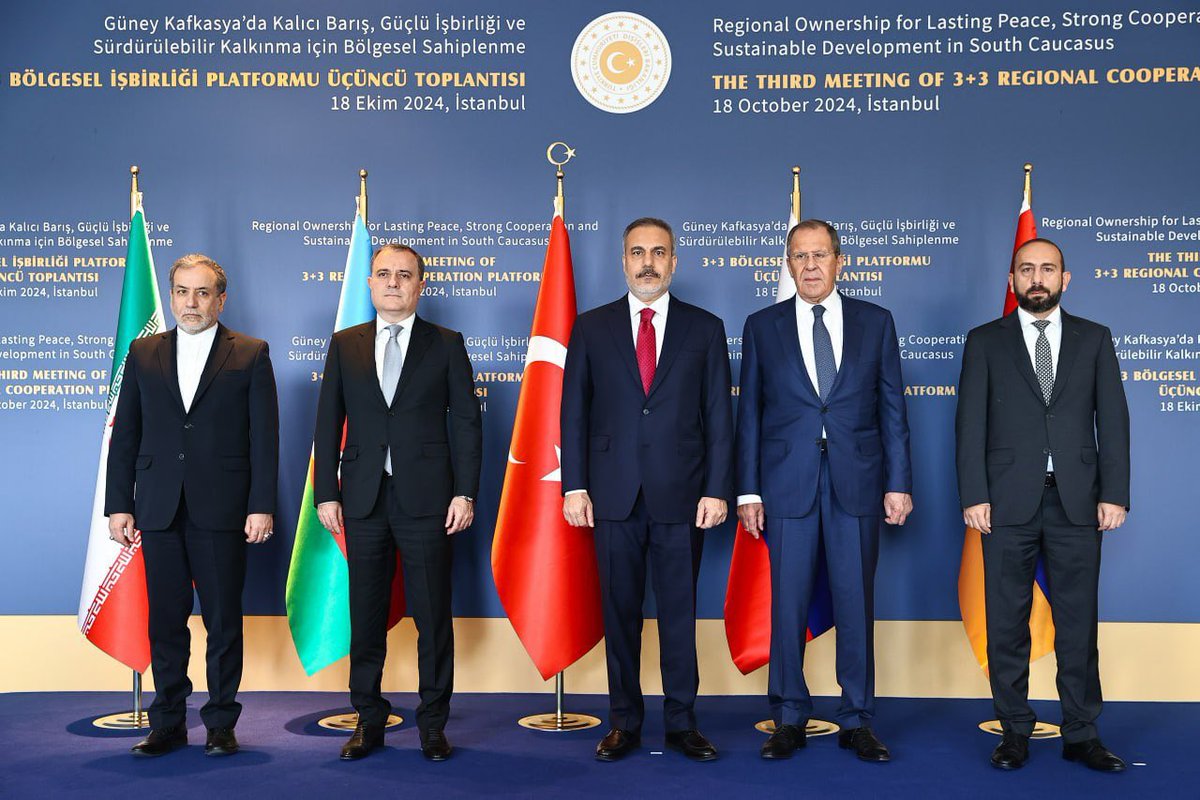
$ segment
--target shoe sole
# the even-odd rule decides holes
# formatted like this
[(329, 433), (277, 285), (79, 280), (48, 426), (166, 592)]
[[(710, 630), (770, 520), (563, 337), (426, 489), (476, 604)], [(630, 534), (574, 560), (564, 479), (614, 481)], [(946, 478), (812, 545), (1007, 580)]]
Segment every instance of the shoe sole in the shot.
[(682, 749), (684, 748), (675, 745), (667, 744), (667, 748), (683, 755), (693, 761), (700, 762), (711, 762), (718, 759), (718, 754), (714, 753), (710, 755), (697, 755), (689, 754)]
[(205, 751), (205, 756), (210, 757), (222, 757), (234, 755), (239, 752), (240, 748), (236, 749), (215, 748), (207, 749)]
[(1022, 768), (1025, 762), (1017, 763), (999, 763), (992, 761), (994, 762), (990, 762), (991, 766), (996, 769), (1006, 771), (1013, 771)]
[(138, 758), (156, 758), (161, 757), (182, 748), (186, 746), (186, 742), (172, 745), (167, 749), (158, 753), (150, 753), (138, 750), (131, 750), (131, 755)]
[(1078, 757), (1070, 756), (1065, 753), (1061, 756), (1066, 761), (1083, 764), (1094, 771), (1111, 773), (1122, 772), (1127, 769), (1124, 765), (1114, 768), (1106, 768), (1100, 769), (1094, 768), (1087, 764), (1085, 757), (1081, 756)]
[(768, 753), (760, 752), (760, 758), (767, 760), (784, 760), (792, 758), (795, 753), (794, 750), (785, 754)]

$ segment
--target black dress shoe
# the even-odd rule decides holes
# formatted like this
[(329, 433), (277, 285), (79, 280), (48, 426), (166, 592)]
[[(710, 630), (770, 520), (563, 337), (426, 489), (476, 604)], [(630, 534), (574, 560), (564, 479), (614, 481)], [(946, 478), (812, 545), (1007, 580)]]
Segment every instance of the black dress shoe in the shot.
[(342, 748), (340, 755), (340, 760), (356, 760), (364, 758), (373, 750), (383, 745), (384, 737), (383, 727), (365, 726), (360, 721), (351, 737)]
[(134, 756), (145, 757), (155, 757), (164, 755), (187, 744), (187, 735), (185, 725), (181, 724), (172, 728), (152, 729), (149, 735), (131, 748), (131, 752)]
[(597, 760), (610, 762), (618, 760), (634, 750), (640, 745), (640, 736), (629, 731), (614, 728), (601, 740), (596, 749), (595, 756)]
[(878, 739), (869, 727), (858, 727), (849, 729), (844, 729), (839, 732), (838, 744), (840, 748), (853, 750), (858, 759), (868, 762), (883, 763), (890, 761), (890, 754), (887, 747)]
[(714, 746), (697, 730), (667, 732), (665, 741), (667, 747), (679, 751), (692, 760), (701, 761), (712, 761), (716, 759), (718, 754)]
[(1097, 737), (1083, 742), (1073, 743), (1065, 743), (1063, 749), (1063, 758), (1069, 761), (1077, 761), (1082, 762), (1090, 769), (1103, 772), (1120, 772), (1126, 770), (1126, 765), (1124, 761), (1106, 748)]
[(421, 750), (425, 758), (434, 761), (444, 761), (451, 755), (452, 749), (443, 731), (439, 729), (425, 731), (422, 737)]
[(1016, 733), (1007, 731), (1002, 734), (1002, 739), (991, 755), (990, 762), (993, 767), (1004, 770), (1014, 770), (1023, 766), (1029, 758), (1029, 737)]
[(240, 749), (239, 744), (232, 728), (217, 728), (208, 730), (204, 751), (206, 756), (225, 756), (234, 754)]
[(806, 746), (806, 733), (804, 729), (798, 726), (785, 724), (778, 726), (762, 746), (760, 750), (761, 757), (765, 759), (786, 759), (792, 757), (795, 750)]

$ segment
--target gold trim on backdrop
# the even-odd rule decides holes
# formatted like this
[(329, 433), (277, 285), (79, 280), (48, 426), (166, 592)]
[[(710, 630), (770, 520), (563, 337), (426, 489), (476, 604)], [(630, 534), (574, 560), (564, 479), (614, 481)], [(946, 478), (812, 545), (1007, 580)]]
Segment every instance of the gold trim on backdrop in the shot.
[[(129, 670), (94, 647), (77, 631), (75, 614), (46, 616), (20, 615), (0, 616), (0, 641), (17, 644), (0, 650), (0, 691), (129, 691)], [(1100, 667), (1106, 701), (1200, 702), (1200, 683), (1195, 680), (1194, 665), (1200, 662), (1200, 623), (1100, 623), (1099, 632)], [(975, 661), (958, 620), (932, 621), (879, 621), (875, 630), (878, 697), (989, 698), (988, 680)], [(531, 662), (506, 618), (455, 618), (457, 692), (553, 693)], [(347, 658), (308, 678), (298, 661), (285, 616), (250, 616), (245, 621), (246, 659), (242, 689), (246, 691), (346, 691), (348, 673)], [(702, 695), (762, 695), (765, 714), (766, 668), (743, 677), (729, 659), (723, 619), (701, 619), (696, 626)], [(415, 630), (409, 618), (391, 630), (384, 686), (389, 692), (411, 692), (417, 689)], [(807, 644), (805, 673), (813, 695), (838, 696), (834, 665), (835, 631)], [(575, 694), (607, 694), (603, 645), (599, 645), (565, 672)], [(643, 636), (642, 684), (647, 694), (661, 694), (656, 621), (647, 620)], [(1030, 698), (1057, 699), (1053, 655), (1031, 664)], [(199, 616), (190, 621), (193, 651), (190, 674), (197, 691), (204, 691), (205, 633)]]

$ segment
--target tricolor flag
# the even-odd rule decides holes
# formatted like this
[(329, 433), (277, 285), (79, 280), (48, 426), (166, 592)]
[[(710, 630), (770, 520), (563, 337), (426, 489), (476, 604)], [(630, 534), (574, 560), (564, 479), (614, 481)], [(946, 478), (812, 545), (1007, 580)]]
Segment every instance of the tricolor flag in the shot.
[(576, 315), (575, 291), (569, 239), (561, 212), (555, 212), (533, 320), (492, 549), (492, 568), (498, 595), (517, 634), (543, 678), (550, 679), (588, 652), (603, 636), (599, 581), (591, 529), (568, 526), (562, 514), (560, 447), (560, 410), (567, 345)]
[[(740, 672), (747, 674), (769, 663), (771, 629), (771, 593), (770, 564), (767, 540), (771, 532), (765, 529), (760, 539), (753, 538), (739, 522), (736, 530), (724, 608), (725, 626), (730, 655)], [(817, 568), (809, 610), (806, 640), (810, 641), (833, 628), (832, 600), (822, 542), (818, 549)], [(784, 263), (780, 268), (775, 303), (792, 301), (798, 291), (786, 263), (787, 243), (785, 239)], [(790, 214), (787, 229), (789, 233), (799, 221), (798, 194)]]
[(80, 631), (97, 647), (137, 672), (144, 672), (150, 664), (148, 629), (148, 603), (140, 531), (135, 531), (132, 545), (124, 547), (109, 539), (108, 520), (103, 513), (109, 448), (127, 352), (133, 339), (160, 333), (165, 324), (143, 211), (140, 200), (131, 218), (117, 330), (99, 459), (86, 558), (77, 620)]
[[(311, 675), (348, 654), (350, 639), (348, 580), (344, 530), (332, 535), (321, 523), (314, 508), (313, 461), (311, 456), (299, 514), (286, 588), (286, 608), (294, 645), (304, 669)], [(376, 317), (367, 281), (372, 255), (371, 238), (360, 212), (356, 216), (345, 266), (334, 332), (372, 320)], [(404, 614), (402, 572), (398, 564), (393, 585), (388, 627), (394, 626)]]
[[(965, 533), (958, 588), (960, 607), (964, 627), (974, 654), (981, 667), (986, 671), (988, 666), (983, 557), (980, 531), (967, 527)], [(1036, 569), (1030, 622), (1031, 642), (1030, 661), (1034, 661), (1053, 651), (1055, 631), (1051, 613), (1049, 584), (1043, 562), (1040, 558)], [(1035, 220), (1031, 208), (1031, 188), (1027, 164), (1022, 204), (1017, 223), (1013, 254), (1025, 243), (1037, 237)], [(1004, 305), (1004, 316), (1017, 309), (1017, 301), (1012, 289), (1007, 287)]]

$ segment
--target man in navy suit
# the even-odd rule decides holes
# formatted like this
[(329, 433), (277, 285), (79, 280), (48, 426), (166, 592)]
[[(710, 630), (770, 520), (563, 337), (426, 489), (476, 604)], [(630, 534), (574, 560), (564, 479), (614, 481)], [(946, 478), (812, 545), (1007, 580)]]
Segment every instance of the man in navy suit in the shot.
[(693, 708), (699, 684), (695, 638), (696, 583), (703, 542), (702, 531), (723, 523), (732, 491), (732, 430), (729, 362), (723, 322), (715, 316), (667, 293), (677, 263), (672, 228), (662, 220), (642, 217), (625, 228), (623, 264), (629, 294), (582, 315), (576, 320), (566, 356), (561, 410), (563, 513), (570, 525), (594, 527), (603, 606), (612, 729), (597, 747), (596, 759), (615, 761), (638, 747), (645, 709), (639, 679), (643, 599), (649, 553), (658, 613), (667, 746), (701, 762), (717, 758), (716, 750), (698, 730)]
[(780, 303), (751, 315), (745, 323), (737, 431), (736, 481), (739, 520), (752, 536), (767, 535), (772, 583), (771, 641), (768, 692), (776, 729), (761, 749), (763, 758), (787, 758), (805, 744), (805, 728), (814, 708), (802, 673), (809, 602), (822, 545), (828, 570), (837, 635), (837, 677), (843, 693), (838, 713), (839, 745), (866, 761), (887, 762), (891, 754), (870, 729), (874, 711), (873, 590), (881, 515), (888, 524), (902, 525), (912, 508), (909, 438), (896, 330), (890, 312), (878, 306), (840, 295), (835, 287), (842, 260), (837, 230), (821, 220), (806, 220), (793, 227), (787, 238), (787, 265), (798, 289), (795, 301)]

